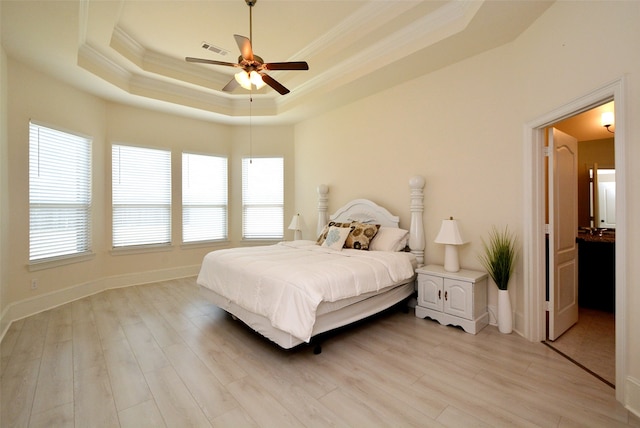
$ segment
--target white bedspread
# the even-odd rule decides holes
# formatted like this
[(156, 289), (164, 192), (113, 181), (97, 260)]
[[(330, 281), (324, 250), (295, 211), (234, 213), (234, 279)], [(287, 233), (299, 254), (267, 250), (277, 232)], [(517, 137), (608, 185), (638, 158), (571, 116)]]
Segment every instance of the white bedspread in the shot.
[(273, 326), (306, 342), (310, 340), (318, 305), (323, 301), (335, 301), (383, 289), (414, 277), (415, 255), (405, 252), (398, 253), (345, 249), (338, 251), (316, 245), (314, 241), (292, 241), (269, 246), (238, 248), (213, 251), (205, 256), (197, 281), (199, 285), (210, 289), (247, 310), (268, 318)]

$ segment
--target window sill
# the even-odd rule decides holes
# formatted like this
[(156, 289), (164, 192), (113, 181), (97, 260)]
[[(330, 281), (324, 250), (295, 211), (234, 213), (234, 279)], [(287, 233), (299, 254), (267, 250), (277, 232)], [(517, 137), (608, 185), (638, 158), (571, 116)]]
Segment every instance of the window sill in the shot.
[(30, 272), (43, 270), (86, 261), (91, 260), (95, 257), (95, 253), (91, 252), (88, 252), (76, 255), (63, 256), (55, 258), (50, 258), (37, 261), (32, 261), (28, 263), (28, 269)]
[(116, 256), (120, 256), (129, 255), (150, 253), (161, 252), (168, 252), (173, 250), (173, 246), (170, 244), (160, 244), (158, 245), (152, 245), (132, 246), (113, 248), (110, 252), (111, 255)]
[(277, 238), (275, 239), (244, 239), (240, 242), (239, 246), (254, 246), (273, 245), (283, 241), (285, 239), (283, 238)]
[(214, 240), (210, 241), (202, 241), (182, 243), (181, 248), (186, 250), (204, 248), (224, 248), (229, 247), (231, 241), (227, 240)]

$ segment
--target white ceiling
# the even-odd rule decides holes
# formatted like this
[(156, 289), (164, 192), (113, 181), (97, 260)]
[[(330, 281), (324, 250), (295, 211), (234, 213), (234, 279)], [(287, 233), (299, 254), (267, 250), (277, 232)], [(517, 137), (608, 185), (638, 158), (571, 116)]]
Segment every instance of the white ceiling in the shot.
[[(429, 1), (397, 0), (259, 0), (253, 9), (253, 50), (267, 62), (307, 60), (311, 70), (268, 72), (272, 76), (292, 91), (284, 97), (268, 87), (254, 93), (250, 106), (248, 92), (241, 88), (230, 94), (221, 91), (237, 69), (230, 67), (187, 63), (183, 57), (191, 56), (235, 63), (239, 53), (232, 34), (249, 35), (249, 9), (244, 0), (191, 1), (187, 0), (1, 0), (2, 42), (7, 55), (83, 90), (109, 100), (225, 123), (245, 123), (250, 112), (255, 123), (291, 123), (313, 114), (332, 109), (511, 41), (520, 34), (550, 6), (550, 1), (503, 1), (457, 0)], [(229, 51), (225, 57), (201, 48), (204, 41)]]

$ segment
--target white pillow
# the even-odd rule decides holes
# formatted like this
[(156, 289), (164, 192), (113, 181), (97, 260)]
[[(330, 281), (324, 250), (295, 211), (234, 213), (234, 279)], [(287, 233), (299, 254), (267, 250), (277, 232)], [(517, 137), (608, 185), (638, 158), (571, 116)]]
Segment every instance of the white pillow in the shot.
[(386, 227), (382, 226), (369, 245), (369, 250), (376, 251), (395, 251), (393, 252), (401, 251), (406, 247), (409, 236), (409, 232), (403, 229), (390, 227)]
[(352, 228), (338, 227), (334, 226), (330, 226), (328, 231), (326, 235), (326, 238), (322, 244), (323, 247), (327, 247), (336, 250), (342, 250), (345, 242)]

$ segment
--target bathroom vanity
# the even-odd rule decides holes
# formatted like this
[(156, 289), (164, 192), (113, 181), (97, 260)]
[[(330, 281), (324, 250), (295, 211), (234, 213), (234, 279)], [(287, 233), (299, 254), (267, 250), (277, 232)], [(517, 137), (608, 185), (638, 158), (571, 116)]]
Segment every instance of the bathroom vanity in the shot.
[(578, 286), (579, 306), (594, 309), (610, 312), (615, 312), (615, 231), (589, 230), (591, 231), (580, 231), (577, 238), (578, 246)]

